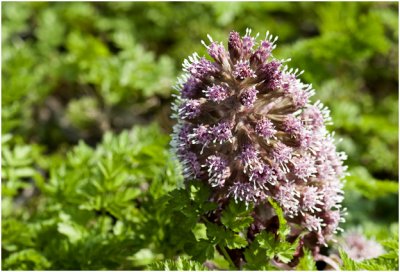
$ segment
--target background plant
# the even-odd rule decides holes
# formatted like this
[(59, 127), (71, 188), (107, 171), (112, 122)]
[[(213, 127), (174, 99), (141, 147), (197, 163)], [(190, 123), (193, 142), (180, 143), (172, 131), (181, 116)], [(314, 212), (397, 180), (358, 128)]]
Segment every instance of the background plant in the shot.
[[(198, 42), (208, 33), (218, 40), (223, 40), (230, 31), (235, 29), (243, 33), (250, 26), (254, 33), (269, 30), (280, 38), (275, 57), (292, 59), (290, 66), (304, 68), (303, 80), (312, 83), (317, 92), (316, 97), (330, 107), (338, 138), (344, 138), (339, 147), (347, 153), (351, 176), (347, 177), (345, 205), (350, 211), (344, 229), (361, 228), (367, 237), (372, 237), (384, 246), (388, 255), (374, 262), (359, 264), (346, 261), (345, 269), (384, 269), (395, 269), (398, 254), (395, 235), (398, 219), (398, 92), (398, 5), (394, 3), (236, 3), (2, 3), (2, 269), (142, 269), (153, 263), (155, 268), (199, 269), (207, 259), (219, 268), (228, 268), (229, 264), (217, 249), (222, 244), (234, 247), (246, 247), (240, 235), (247, 225), (218, 228), (201, 221), (201, 213), (211, 208), (203, 204), (206, 193), (197, 183), (189, 191), (175, 190), (183, 182), (179, 170), (170, 158), (168, 145), (172, 124), (169, 118), (170, 93), (182, 61), (193, 50), (202, 54), (206, 51)], [(263, 269), (265, 255), (261, 245), (268, 237), (260, 238), (259, 253), (249, 269)], [(303, 269), (315, 268), (315, 263), (304, 258)], [(246, 223), (246, 212), (232, 206), (241, 216)]]

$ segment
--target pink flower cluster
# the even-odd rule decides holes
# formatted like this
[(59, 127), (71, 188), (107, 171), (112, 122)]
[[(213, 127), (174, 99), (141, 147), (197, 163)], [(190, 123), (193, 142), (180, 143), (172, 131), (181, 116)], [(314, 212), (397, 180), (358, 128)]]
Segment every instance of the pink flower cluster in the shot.
[(195, 53), (186, 60), (183, 65), (185, 74), (178, 81), (177, 87), (178, 93), (173, 108), (177, 123), (174, 128), (172, 146), (183, 166), (184, 175), (187, 180), (199, 179), (209, 184), (215, 195), (215, 201), (231, 197), (236, 200), (268, 206), (266, 198), (272, 198), (282, 207), (289, 223), (308, 231), (317, 244), (325, 244), (339, 228), (339, 223), (343, 221), (341, 203), (343, 199), (342, 180), (346, 173), (346, 167), (342, 164), (347, 155), (336, 151), (335, 142), (332, 134), (328, 132), (325, 126), (331, 122), (329, 111), (321, 102), (311, 103), (309, 98), (315, 93), (311, 85), (304, 83), (298, 78), (301, 72), (291, 70), (284, 64), (287, 60), (276, 60), (272, 54), (277, 39), (267, 33), (265, 39), (256, 42), (258, 35), (252, 37), (250, 30), (242, 37), (236, 32), (230, 32), (227, 49), (210, 37), (210, 44), (205, 44), (211, 59), (201, 58)]
[(342, 244), (343, 248), (349, 256), (352, 259), (358, 262), (361, 261), (378, 257), (385, 253), (384, 248), (378, 243), (374, 239), (368, 240), (365, 236), (355, 231), (351, 231), (353, 232), (346, 233), (343, 238)]

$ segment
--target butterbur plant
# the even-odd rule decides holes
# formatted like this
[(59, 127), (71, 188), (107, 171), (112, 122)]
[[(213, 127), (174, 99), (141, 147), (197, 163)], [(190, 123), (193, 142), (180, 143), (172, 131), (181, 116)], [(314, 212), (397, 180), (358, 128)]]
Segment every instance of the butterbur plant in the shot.
[[(245, 204), (250, 211), (253, 220), (244, 236), (250, 246), (261, 232), (278, 235), (276, 204), (284, 212), (281, 221), (286, 221), (290, 231), (284, 234), (283, 241), (291, 243), (295, 246), (293, 259), (275, 258), (270, 262), (277, 266), (282, 262), (295, 267), (306, 249), (317, 259), (320, 254), (320, 248), (332, 240), (334, 234), (340, 229), (339, 224), (344, 221), (342, 181), (346, 173), (345, 154), (336, 150), (334, 136), (325, 127), (331, 123), (329, 111), (320, 101), (314, 103), (309, 100), (315, 93), (311, 85), (303, 83), (298, 77), (303, 73), (289, 68), (285, 63), (289, 61), (276, 59), (272, 53), (278, 40), (267, 32), (265, 39), (258, 40), (259, 35), (252, 36), (248, 29), (243, 37), (233, 30), (230, 34), (227, 47), (209, 37), (210, 43), (203, 42), (211, 58), (201, 57), (196, 53), (183, 62), (184, 75), (179, 78), (176, 88), (179, 92), (173, 105), (173, 117), (177, 119), (173, 134), (172, 147), (182, 166), (186, 181), (200, 180), (211, 189), (210, 202), (217, 204), (217, 208), (206, 215), (208, 221), (221, 225), (221, 215), (231, 201)], [(250, 261), (240, 252), (227, 252), (238, 267)]]

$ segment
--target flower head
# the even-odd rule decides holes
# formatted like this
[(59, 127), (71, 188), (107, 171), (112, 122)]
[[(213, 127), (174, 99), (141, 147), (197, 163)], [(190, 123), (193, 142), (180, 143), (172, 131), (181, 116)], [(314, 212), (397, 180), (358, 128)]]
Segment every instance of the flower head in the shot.
[(249, 61), (240, 61), (236, 63), (233, 68), (233, 73), (232, 73), (236, 79), (241, 80), (245, 79), (246, 78), (255, 77), (255, 72), (251, 69)]
[(172, 145), (184, 168), (184, 173), (187, 178), (197, 178), (210, 185), (216, 201), (222, 198), (232, 198), (237, 201), (268, 206), (267, 198), (272, 198), (281, 206), (289, 223), (316, 235), (320, 244), (325, 244), (336, 231), (343, 220), (341, 203), (343, 199), (342, 182), (346, 169), (343, 162), (346, 157), (344, 153), (337, 152), (333, 135), (326, 130), (325, 125), (330, 124), (329, 110), (320, 102), (311, 103), (310, 98), (314, 93), (312, 86), (304, 83), (298, 77), (303, 73), (289, 68), (285, 64), (286, 60), (275, 59), (272, 54), (277, 39), (267, 33), (265, 39), (258, 42), (248, 29), (243, 38), (236, 32), (230, 33), (226, 50), (222, 43), (213, 41), (209, 36), (210, 44), (203, 43), (206, 47), (212, 61), (194, 54), (183, 62), (185, 74), (178, 83), (177, 90), (181, 93), (177, 96), (174, 117), (178, 119), (174, 131)]
[(374, 240), (368, 240), (365, 236), (355, 231), (351, 231), (353, 232), (346, 233), (343, 238), (342, 244), (343, 248), (349, 256), (352, 259), (358, 262), (368, 259), (376, 258), (385, 253), (385, 252), (382, 246)]
[(212, 127), (212, 132), (214, 140), (214, 142), (218, 142), (221, 144), (227, 141), (230, 141), (232, 137), (232, 133), (230, 124), (227, 122), (223, 121), (218, 123)]
[(224, 159), (218, 156), (212, 155), (206, 159), (206, 165), (205, 165), (208, 170), (209, 183), (214, 187), (217, 186), (223, 186), (225, 181), (229, 176), (230, 174), (230, 170), (228, 166), (228, 162)]
[(221, 85), (217, 85), (213, 84), (212, 86), (208, 86), (206, 90), (202, 91), (205, 93), (206, 98), (210, 100), (218, 103), (224, 100), (229, 97), (229, 89), (227, 85), (225, 84)]
[(274, 137), (274, 135), (277, 131), (275, 128), (275, 127), (271, 120), (267, 119), (263, 118), (265, 119), (258, 120), (255, 126), (255, 131), (258, 135), (267, 139)]
[(188, 100), (181, 104), (181, 105), (179, 109), (179, 117), (183, 119), (194, 119), (194, 118), (199, 116), (201, 112), (201, 105), (200, 101), (196, 100)]
[(243, 91), (240, 95), (239, 99), (240, 99), (241, 104), (247, 108), (251, 108), (253, 105), (257, 97), (258, 90), (253, 86), (253, 87), (248, 88), (243, 90)]

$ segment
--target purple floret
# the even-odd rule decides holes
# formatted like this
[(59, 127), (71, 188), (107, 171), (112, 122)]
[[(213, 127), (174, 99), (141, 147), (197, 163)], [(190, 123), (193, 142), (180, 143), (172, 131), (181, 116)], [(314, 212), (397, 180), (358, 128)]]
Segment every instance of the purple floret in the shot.
[(252, 70), (248, 61), (240, 61), (234, 66), (233, 75), (234, 77), (240, 80), (242, 80), (246, 78), (250, 78), (255, 77), (255, 72)]
[(255, 130), (257, 134), (266, 139), (268, 139), (272, 138), (277, 131), (275, 128), (274, 124), (268, 119), (261, 119), (256, 123)]
[(241, 104), (247, 108), (249, 108), (253, 107), (255, 101), (256, 101), (258, 91), (255, 87), (252, 87), (245, 89), (240, 96), (240, 100)]
[(217, 85), (213, 84), (213, 85), (208, 87), (204, 92), (207, 98), (208, 99), (214, 102), (216, 102), (218, 103), (224, 100), (229, 97), (229, 90), (227, 86), (225, 85)]
[(185, 119), (193, 119), (199, 116), (201, 112), (201, 103), (197, 100), (186, 100), (179, 108), (179, 114), (180, 118)]

